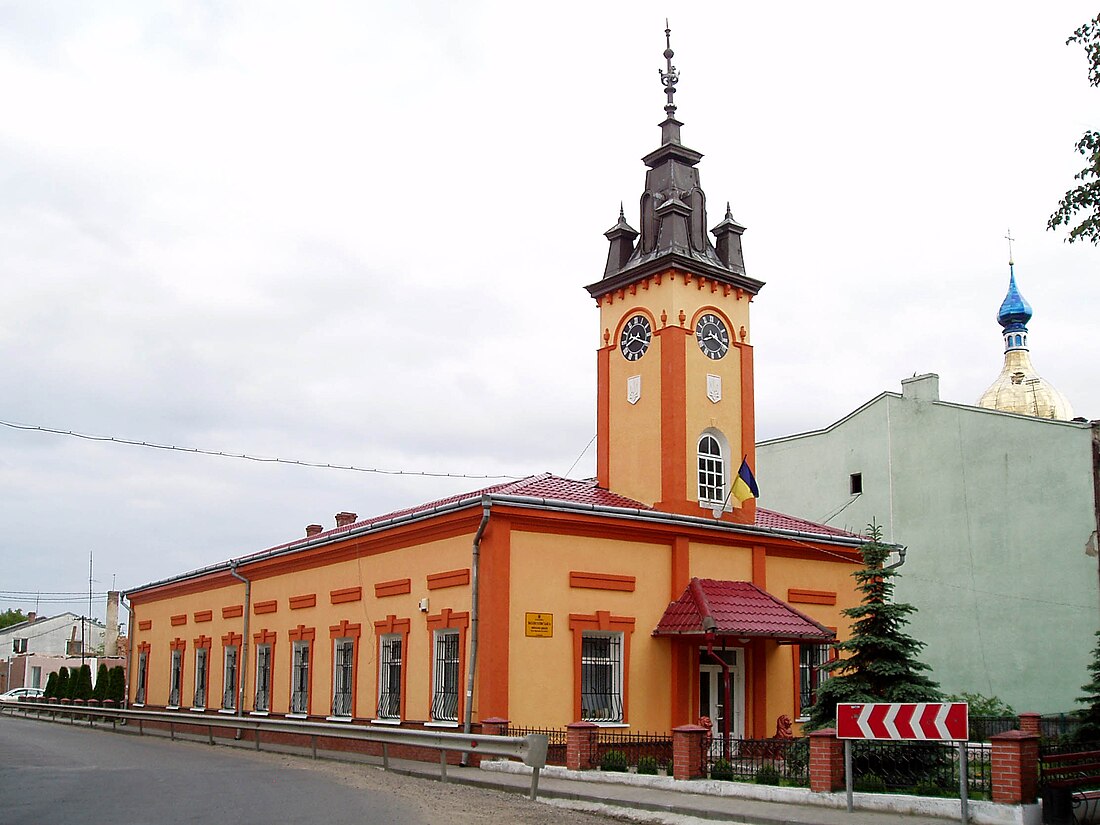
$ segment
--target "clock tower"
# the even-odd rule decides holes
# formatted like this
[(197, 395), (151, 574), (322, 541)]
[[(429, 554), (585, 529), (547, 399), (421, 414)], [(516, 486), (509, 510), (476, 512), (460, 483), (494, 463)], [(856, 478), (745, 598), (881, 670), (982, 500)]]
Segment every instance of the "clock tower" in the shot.
[(667, 100), (660, 147), (642, 158), (648, 169), (640, 206), (640, 233), (629, 225), (621, 208), (617, 223), (605, 233), (610, 246), (603, 278), (587, 288), (600, 309), (600, 347), (598, 351), (597, 480), (600, 486), (668, 512), (719, 518), (749, 524), (755, 521), (755, 499), (740, 504), (730, 491), (743, 459), (755, 467), (752, 347), (750, 343), (749, 305), (764, 283), (746, 276), (740, 241), (745, 228), (734, 220), (727, 203), (725, 218), (707, 233), (706, 201), (696, 166), (703, 155), (683, 145), (673, 99), (678, 78), (666, 28), (665, 70), (660, 73)]

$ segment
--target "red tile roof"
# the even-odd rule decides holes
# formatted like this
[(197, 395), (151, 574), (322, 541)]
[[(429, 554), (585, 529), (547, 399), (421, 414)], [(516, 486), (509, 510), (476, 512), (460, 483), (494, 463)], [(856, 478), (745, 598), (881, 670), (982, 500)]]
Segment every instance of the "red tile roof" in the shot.
[(704, 635), (711, 623), (705, 619), (712, 619), (714, 632), (718, 635), (771, 638), (775, 639), (824, 641), (834, 639), (834, 634), (825, 627), (764, 590), (749, 582), (694, 578), (679, 599), (668, 606), (653, 635)]
[(850, 538), (854, 537), (863, 538), (855, 534), (851, 533), (842, 529), (821, 524), (759, 507), (756, 507), (755, 526), (801, 532)]

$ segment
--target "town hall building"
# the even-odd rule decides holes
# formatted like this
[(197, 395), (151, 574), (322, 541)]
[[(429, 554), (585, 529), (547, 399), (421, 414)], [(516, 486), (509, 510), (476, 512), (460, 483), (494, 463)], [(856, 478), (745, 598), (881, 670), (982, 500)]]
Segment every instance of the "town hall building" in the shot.
[(673, 99), (678, 78), (669, 47), (662, 79), (667, 100), (659, 147), (642, 159), (647, 169), (637, 231), (622, 213), (610, 231), (607, 265), (586, 288), (599, 310), (597, 358), (597, 477), (585, 481), (539, 474), (365, 520), (340, 512), (333, 530), (311, 524), (301, 538), (130, 590), (132, 635), (129, 699), (133, 706), (211, 713), (226, 712), (409, 727), (476, 727), (481, 719), (505, 718), (520, 726), (561, 727), (579, 720), (658, 733), (708, 717), (717, 735), (769, 737), (783, 715), (795, 721), (809, 708), (831, 642), (850, 633), (842, 610), (859, 603), (851, 574), (861, 566), (859, 535), (756, 507), (753, 354), (749, 308), (764, 284), (748, 275), (742, 252), (743, 227), (729, 210), (708, 233), (707, 207), (698, 167), (702, 154), (684, 145)]

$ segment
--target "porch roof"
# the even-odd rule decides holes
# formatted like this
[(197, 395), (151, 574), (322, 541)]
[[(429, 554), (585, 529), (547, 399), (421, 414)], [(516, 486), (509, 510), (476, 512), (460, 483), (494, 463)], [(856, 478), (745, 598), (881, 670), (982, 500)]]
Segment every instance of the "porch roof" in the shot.
[(708, 635), (774, 639), (784, 641), (806, 641), (827, 642), (835, 639), (835, 633), (761, 588), (749, 582), (693, 578), (679, 599), (669, 605), (654, 632), (653, 636), (685, 636), (704, 637)]

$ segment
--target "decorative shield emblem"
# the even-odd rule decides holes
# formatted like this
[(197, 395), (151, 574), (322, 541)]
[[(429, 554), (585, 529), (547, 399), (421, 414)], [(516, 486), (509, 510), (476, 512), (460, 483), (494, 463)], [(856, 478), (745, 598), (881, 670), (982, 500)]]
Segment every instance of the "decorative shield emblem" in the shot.
[(707, 376), (707, 398), (716, 404), (721, 400), (722, 394), (722, 381), (720, 376), (709, 374)]
[(641, 394), (641, 375), (628, 377), (627, 382), (627, 400), (632, 405), (636, 404), (640, 400)]

